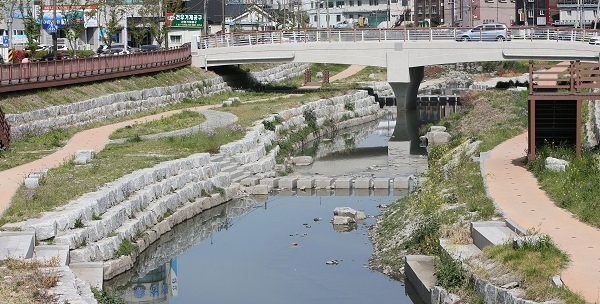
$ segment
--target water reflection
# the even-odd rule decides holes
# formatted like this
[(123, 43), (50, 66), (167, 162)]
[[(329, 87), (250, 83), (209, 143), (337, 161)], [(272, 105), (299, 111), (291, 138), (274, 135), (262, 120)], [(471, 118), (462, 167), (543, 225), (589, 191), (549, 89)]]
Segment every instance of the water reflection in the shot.
[[(380, 303), (411, 303), (416, 300), (402, 284), (365, 267), (373, 249), (366, 233), (379, 212), (378, 205), (389, 204), (407, 192), (387, 189), (309, 189), (305, 191), (283, 191), (274, 197), (260, 196), (235, 200), (208, 210), (175, 227), (138, 256), (133, 269), (105, 283), (104, 288), (116, 292), (128, 303), (300, 303), (362, 303), (366, 301)], [(424, 148), (419, 147), (418, 128), (425, 123), (420, 111), (398, 112), (392, 107), (382, 119), (332, 135), (327, 140), (314, 144), (311, 150), (316, 159), (312, 166), (296, 168), (296, 172), (331, 176), (361, 174), (377, 177), (405, 176), (422, 172), (427, 166)], [(331, 223), (333, 208), (345, 206), (360, 210), (372, 217), (348, 227), (337, 227)], [(325, 264), (335, 259), (339, 264)], [(324, 219), (313, 222), (314, 217)]]

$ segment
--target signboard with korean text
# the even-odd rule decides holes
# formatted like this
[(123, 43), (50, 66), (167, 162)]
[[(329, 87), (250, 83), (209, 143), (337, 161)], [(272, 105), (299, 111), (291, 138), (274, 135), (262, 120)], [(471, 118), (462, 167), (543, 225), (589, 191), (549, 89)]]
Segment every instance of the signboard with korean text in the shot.
[(186, 27), (199, 28), (203, 28), (204, 22), (203, 14), (198, 14), (176, 13), (177, 14), (171, 13), (167, 13), (167, 18), (166, 22), (169, 27)]

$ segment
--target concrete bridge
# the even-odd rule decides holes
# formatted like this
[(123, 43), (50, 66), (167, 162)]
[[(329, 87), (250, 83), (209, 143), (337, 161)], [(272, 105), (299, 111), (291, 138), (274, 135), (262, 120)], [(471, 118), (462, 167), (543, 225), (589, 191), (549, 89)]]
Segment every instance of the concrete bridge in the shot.
[(586, 43), (585, 35), (572, 35), (579, 38), (571, 41), (536, 39), (513, 29), (513, 41), (495, 42), (474, 41), (470, 42), (457, 42), (454, 37), (459, 29), (417, 29), (338, 30), (279, 32), (259, 32), (236, 34), (200, 39), (196, 38), (192, 39), (192, 65), (206, 68), (215, 66), (253, 63), (296, 62), (343, 64), (353, 64), (383, 67), (387, 68), (387, 79), (395, 94), (399, 111), (416, 109), (417, 92), (424, 75), (424, 67), (430, 65), (472, 62), (522, 60), (567, 61), (571, 60), (594, 61), (600, 60), (600, 47)]

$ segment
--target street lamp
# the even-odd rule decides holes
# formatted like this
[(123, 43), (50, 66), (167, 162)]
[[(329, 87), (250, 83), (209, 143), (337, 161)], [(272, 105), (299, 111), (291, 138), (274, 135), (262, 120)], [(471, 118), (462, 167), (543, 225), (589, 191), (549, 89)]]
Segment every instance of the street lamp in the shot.
[(225, 0), (222, 0), (222, 35), (225, 35)]

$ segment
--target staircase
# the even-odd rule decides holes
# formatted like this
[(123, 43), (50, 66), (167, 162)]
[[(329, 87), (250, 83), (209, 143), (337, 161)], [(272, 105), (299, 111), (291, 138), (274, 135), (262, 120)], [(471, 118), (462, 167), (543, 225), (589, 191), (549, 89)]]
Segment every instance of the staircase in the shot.
[[(525, 234), (525, 231), (508, 221), (485, 221), (481, 222), (472, 222), (470, 227), (471, 233), (472, 243), (468, 244), (455, 244), (447, 239), (440, 239), (440, 247), (454, 259), (463, 261), (473, 256), (480, 254), (483, 249), (490, 245), (501, 245), (508, 242), (512, 242), (515, 237)], [(439, 290), (435, 289), (434, 257), (418, 255), (408, 255), (405, 259), (405, 274), (407, 279), (414, 288), (425, 303), (430, 304), (436, 304), (445, 303), (443, 298), (439, 296)]]

